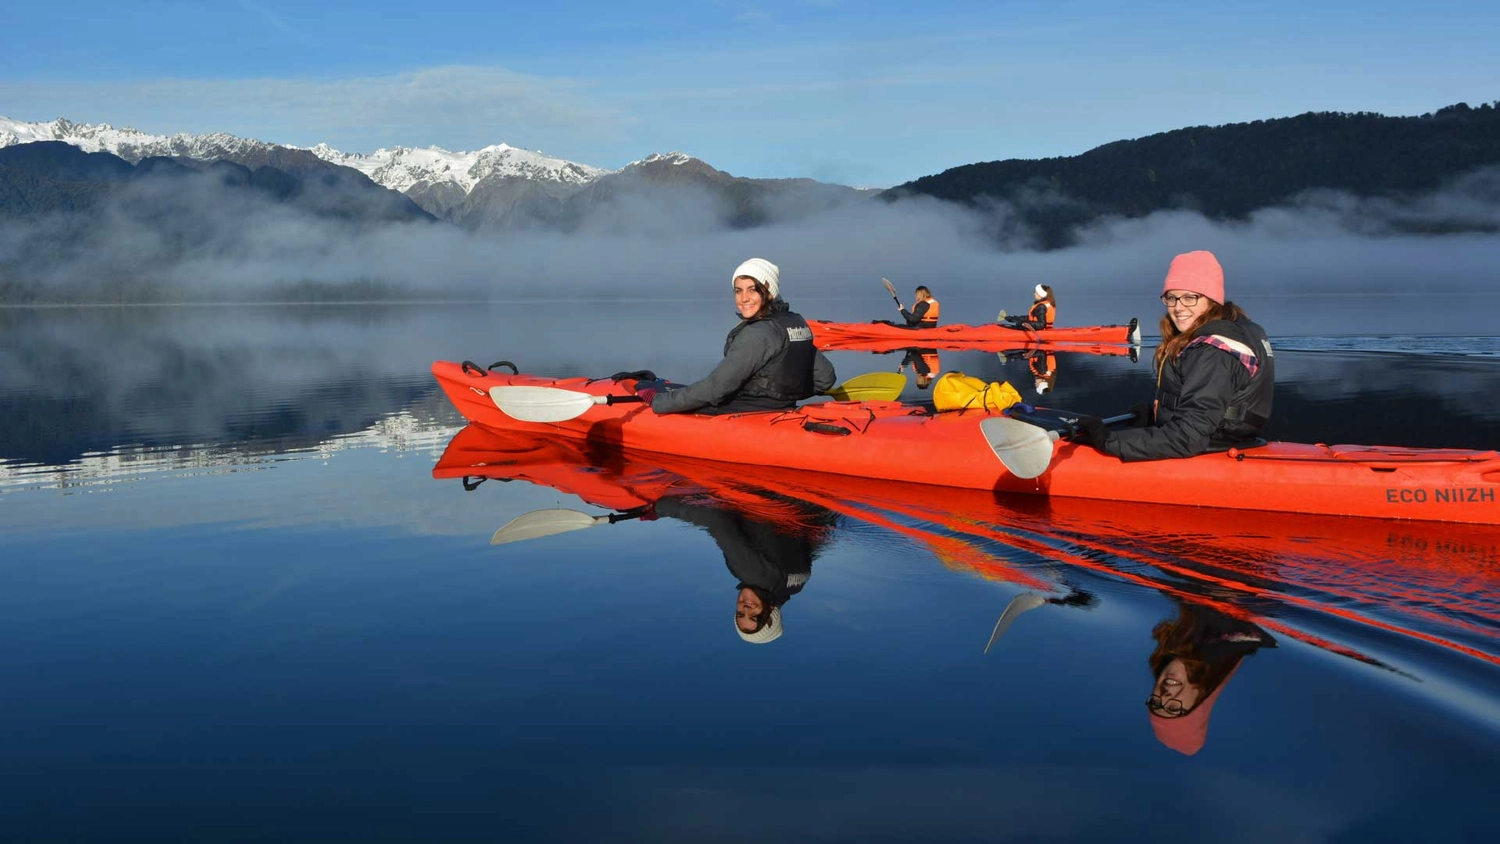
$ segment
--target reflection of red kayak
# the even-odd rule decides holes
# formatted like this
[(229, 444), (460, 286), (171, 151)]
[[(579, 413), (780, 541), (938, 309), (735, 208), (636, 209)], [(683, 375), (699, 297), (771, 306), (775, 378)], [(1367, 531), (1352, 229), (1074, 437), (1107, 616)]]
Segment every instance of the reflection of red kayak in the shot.
[(936, 340), (913, 344), (908, 338), (864, 340), (828, 339), (818, 336), (817, 345), (823, 351), (865, 351), (879, 353), (901, 351), (915, 348), (943, 351), (1004, 352), (1013, 357), (1019, 357), (1029, 352), (1038, 351), (1105, 356), (1128, 356), (1137, 361), (1141, 348), (1136, 345), (1109, 343), (1054, 342), (1050, 341), (1031, 342), (1021, 338), (1011, 338), (1004, 341), (984, 342), (969, 342), (958, 340)]
[[(663, 454), (992, 491), (1213, 507), (1458, 522), (1500, 523), (1500, 453), (1490, 451), (1313, 445), (1281, 443), (1184, 459), (1125, 463), (1087, 447), (1059, 440), (1046, 471), (1034, 479), (1016, 478), (998, 461), (994, 431), (1013, 421), (977, 412), (932, 413), (920, 406), (888, 402), (832, 402), (808, 404), (793, 411), (711, 416), (687, 414), (659, 416), (639, 404), (591, 405), (590, 396), (631, 396), (628, 382), (515, 375), (438, 361), (432, 372), (464, 417), (497, 429), (535, 430)], [(500, 409), (494, 389), (516, 386), (542, 387), (544, 393), (584, 399), (585, 407), (566, 422), (519, 422)]]
[(1012, 348), (1018, 345), (1045, 343), (1095, 343), (1140, 344), (1138, 322), (1133, 319), (1128, 325), (1061, 327), (1042, 329), (1023, 328), (1005, 324), (971, 325), (956, 324), (927, 328), (910, 328), (884, 323), (845, 323), (809, 320), (816, 343), (824, 349), (851, 348), (867, 348), (870, 343), (897, 343), (899, 347), (911, 347), (974, 348), (979, 347)]
[(1033, 573), (1036, 556), (1186, 598), (1346, 655), (1364, 656), (1246, 608), (1263, 599), (1436, 644), (1495, 664), (1500, 661), (1500, 527), (1348, 519), (1068, 499), (1044, 499), (629, 452), (596, 443), (533, 431), (494, 431), (473, 424), (453, 438), (434, 470), (433, 477), (522, 479), (577, 496), (593, 505), (623, 511), (677, 495), (707, 495), (751, 516), (774, 519), (786, 495), (923, 541), (946, 566), (1031, 589), (1059, 590)]

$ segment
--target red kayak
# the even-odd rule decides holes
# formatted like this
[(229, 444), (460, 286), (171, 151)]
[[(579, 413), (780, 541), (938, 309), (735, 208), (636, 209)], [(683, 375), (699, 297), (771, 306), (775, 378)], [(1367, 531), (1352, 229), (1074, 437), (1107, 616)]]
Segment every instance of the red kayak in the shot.
[(1383, 518), (1500, 524), (1500, 454), (1494, 451), (1284, 443), (1279, 442), (1182, 459), (1126, 463), (1017, 419), (974, 411), (936, 413), (921, 406), (890, 402), (822, 402), (787, 411), (708, 416), (689, 414), (657, 415), (637, 402), (630, 381), (559, 378), (484, 370), (470, 363), (436, 362), (432, 373), (463, 416), (497, 430), (529, 430), (661, 454), (961, 488), (1062, 497)]
[(974, 348), (978, 347), (1011, 348), (1021, 345), (1047, 343), (1089, 343), (1140, 344), (1138, 320), (1132, 319), (1128, 325), (1083, 326), (1036, 329), (1005, 324), (972, 325), (956, 324), (927, 328), (909, 328), (882, 322), (866, 323), (845, 323), (814, 320), (809, 321), (816, 343), (823, 349), (871, 348), (866, 343), (897, 343), (899, 347)]

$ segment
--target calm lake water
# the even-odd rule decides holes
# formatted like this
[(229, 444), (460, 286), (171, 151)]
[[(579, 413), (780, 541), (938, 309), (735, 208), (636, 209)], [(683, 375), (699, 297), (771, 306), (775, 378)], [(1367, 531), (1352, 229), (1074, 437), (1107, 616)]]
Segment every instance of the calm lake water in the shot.
[[(681, 381), (707, 373), (734, 318), (726, 302), (0, 310), (0, 836), (14, 840), (123, 839), (850, 841), (1202, 838), (1241, 841), (1490, 840), (1500, 747), (1500, 529), (995, 499), (989, 496), (573, 450), (466, 429), (426, 371), (433, 359), (512, 360), (531, 372), (598, 375), (645, 366)], [(1276, 439), (1485, 448), (1500, 447), (1500, 339), (1484, 328), (1499, 301), (1478, 297), (1443, 326), (1410, 327), (1422, 298), (1245, 303), (1277, 342)], [(1210, 630), (1241, 660), (1214, 700), (1201, 744), (1155, 729), (1147, 708), (1157, 636)], [(1147, 359), (1059, 354), (1052, 404), (1109, 415), (1151, 395)], [(732, 628), (738, 584), (765, 575), (789, 582), (777, 641), (747, 645)], [(491, 545), (496, 529), (537, 508), (630, 514), (649, 504), (651, 517)], [(1011, 382), (1035, 399), (1027, 360), (943, 351), (940, 367)], [(1074, 310), (1067, 322), (1119, 322), (1150, 303), (1124, 299)], [(834, 352), (840, 378), (896, 367), (904, 356)], [(809, 317), (877, 318), (850, 303), (793, 302)], [(1023, 595), (1041, 597), (987, 648), (1003, 609)]]

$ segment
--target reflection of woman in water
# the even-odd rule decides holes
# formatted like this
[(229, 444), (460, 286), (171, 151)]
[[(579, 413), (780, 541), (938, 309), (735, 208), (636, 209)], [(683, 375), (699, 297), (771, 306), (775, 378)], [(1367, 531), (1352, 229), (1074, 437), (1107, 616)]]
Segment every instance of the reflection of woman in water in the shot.
[(811, 573), (811, 566), (838, 520), (835, 513), (814, 505), (765, 493), (764, 507), (758, 501), (753, 514), (697, 502), (688, 498), (666, 498), (655, 503), (655, 514), (693, 523), (706, 530), (723, 551), (725, 563), (738, 582), (734, 621), (736, 631), (743, 640), (754, 644), (768, 643), (783, 635), (781, 607), (803, 588)]
[(908, 366), (912, 367), (915, 376), (918, 389), (927, 389), (930, 385), (941, 367), (938, 350), (932, 349), (909, 348), (905, 350), (905, 355), (897, 371), (903, 371)]
[(1163, 744), (1185, 755), (1195, 754), (1205, 744), (1211, 711), (1219, 695), (1244, 658), (1264, 647), (1276, 647), (1276, 641), (1260, 627), (1197, 604), (1180, 603), (1178, 618), (1158, 623), (1151, 633), (1157, 644), (1148, 661), (1155, 682), (1146, 703), (1153, 730)]

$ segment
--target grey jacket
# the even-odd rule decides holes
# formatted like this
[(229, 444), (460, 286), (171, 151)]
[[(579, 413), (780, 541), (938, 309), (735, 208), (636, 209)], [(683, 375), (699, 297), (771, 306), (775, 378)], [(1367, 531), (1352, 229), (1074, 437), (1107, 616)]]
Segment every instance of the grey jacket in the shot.
[[(730, 333), (723, 358), (708, 376), (684, 388), (657, 393), (651, 404), (653, 411), (659, 414), (690, 412), (712, 407), (717, 412), (734, 411), (731, 403), (736, 393), (754, 376), (775, 361), (789, 343), (786, 333), (771, 322), (757, 320), (737, 325)], [(820, 351), (814, 357), (813, 386), (817, 393), (825, 392), (836, 383), (836, 373), (833, 366)]]

